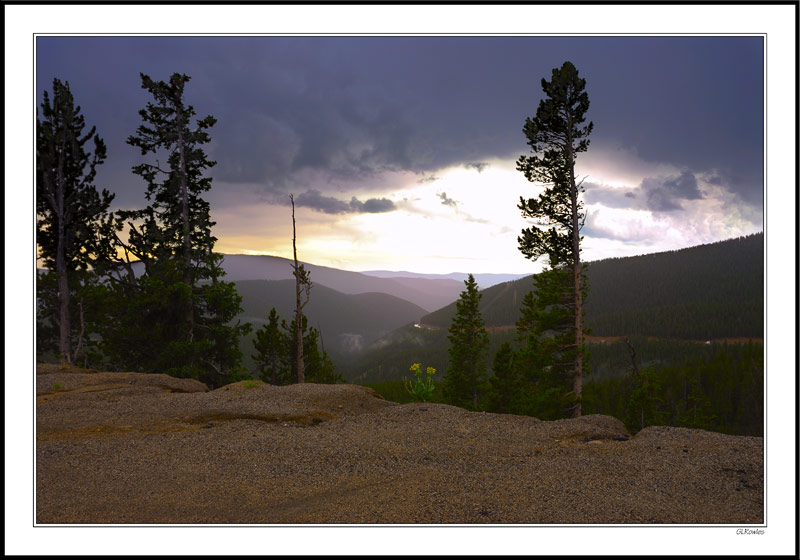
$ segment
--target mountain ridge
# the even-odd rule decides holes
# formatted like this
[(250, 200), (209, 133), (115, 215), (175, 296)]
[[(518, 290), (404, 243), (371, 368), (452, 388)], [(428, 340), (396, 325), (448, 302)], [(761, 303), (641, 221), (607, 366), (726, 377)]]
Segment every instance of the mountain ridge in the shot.
[[(763, 316), (763, 232), (722, 241), (670, 251), (626, 257), (615, 257), (586, 263), (589, 294), (586, 302), (587, 326), (601, 336), (625, 335), (637, 330), (645, 335), (703, 339), (730, 336), (759, 336), (763, 331), (763, 321), (756, 325), (757, 319)], [(532, 276), (482, 289), (480, 309), (487, 327), (499, 327), (514, 325), (519, 317), (519, 310), (523, 297), (534, 288)], [(420, 322), (435, 327), (447, 327), (455, 314), (455, 302), (424, 316)], [(684, 323), (690, 314), (699, 322), (696, 329), (673, 325), (674, 321), (666, 317), (671, 314), (684, 316)], [(715, 328), (707, 320), (712, 314), (723, 315), (727, 324), (723, 332), (711, 333)]]
[[(441, 279), (451, 279), (459, 282), (463, 282), (467, 280), (470, 273), (458, 272), (453, 272), (446, 274), (439, 274), (419, 273), (404, 271), (371, 270), (369, 271), (361, 271), (362, 274), (383, 278), (389, 278), (393, 279), (404, 278)], [(472, 273), (477, 284), (483, 288), (487, 288), (500, 283), (511, 281), (531, 275), (527, 273), (519, 274), (495, 273)]]
[[(345, 294), (353, 294), (374, 292), (388, 294), (408, 301), (430, 312), (456, 300), (463, 289), (463, 285), (455, 280), (447, 279), (403, 278), (381, 278), (361, 273), (301, 262), (310, 273), (312, 284), (322, 285)], [(223, 254), (222, 266), (226, 271), (226, 280), (234, 282), (250, 280), (286, 280), (293, 279), (292, 267), (293, 262), (282, 257), (258, 255)]]
[[(696, 345), (696, 341), (724, 339), (763, 340), (764, 332), (763, 232), (720, 242), (654, 254), (606, 259), (588, 264), (589, 295), (586, 301), (586, 323), (597, 341), (593, 369), (608, 369), (602, 347), (614, 338), (626, 337), (681, 342)], [(375, 341), (351, 364), (343, 364), (346, 378), (363, 382), (402, 378), (407, 372), (408, 364), (419, 362), (432, 366), (439, 372), (446, 372), (448, 360), (448, 330), (457, 309), (453, 303), (421, 318), (417, 324), (404, 326)], [(496, 285), (481, 291), (479, 308), (490, 335), (489, 355), (493, 356), (500, 344), (516, 341), (516, 324), (523, 298), (535, 288), (531, 277)], [(652, 351), (641, 342), (636, 354), (668, 351), (653, 343)]]
[[(412, 324), (425, 314), (426, 310), (406, 300), (381, 292), (367, 292), (356, 294), (345, 294), (321, 284), (312, 287), (310, 300), (304, 311), (310, 326), (319, 330), (322, 345), (335, 361), (346, 360), (348, 355), (359, 352), (377, 339), (404, 325)], [(234, 283), (242, 301), (243, 312), (238, 315), (235, 320), (252, 323), (253, 331), (242, 340), (245, 368), (253, 370), (254, 363), (252, 359), (254, 332), (267, 322), (270, 309), (275, 308), (279, 316), (289, 324), (295, 316), (295, 280), (241, 280)]]

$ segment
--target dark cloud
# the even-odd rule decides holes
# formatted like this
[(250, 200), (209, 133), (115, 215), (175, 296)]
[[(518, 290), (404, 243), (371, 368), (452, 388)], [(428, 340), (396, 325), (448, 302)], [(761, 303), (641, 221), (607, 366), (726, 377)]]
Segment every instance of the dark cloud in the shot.
[(397, 209), (395, 204), (392, 200), (384, 198), (377, 199), (375, 198), (368, 199), (363, 202), (358, 201), (354, 196), (350, 203), (351, 208), (356, 212), (361, 213), (383, 213), (393, 211)]
[[(219, 182), (256, 184), (267, 193), (286, 194), (294, 185), (307, 183), (310, 175), (325, 193), (382, 188), (380, 175), (387, 171), (409, 171), (430, 176), (447, 167), (464, 166), (481, 171), (492, 158), (514, 158), (528, 151), (522, 129), (525, 118), (533, 115), (542, 96), (540, 81), (565, 60), (572, 60), (586, 79), (590, 105), (588, 118), (596, 124), (589, 149), (620, 143), (644, 160), (717, 177), (721, 186), (751, 205), (760, 205), (763, 194), (763, 37), (50, 37), (37, 39), (37, 95), (50, 86), (54, 77), (69, 81), (89, 125), (95, 125), (109, 147), (109, 160), (98, 171), (98, 183), (117, 193), (117, 204), (143, 198), (144, 184), (129, 174), (137, 152), (124, 142), (141, 122), (137, 113), (148, 100), (139, 83), (139, 71), (163, 80), (176, 71), (192, 76), (185, 95), (201, 117), (212, 113), (219, 121), (211, 131), (210, 155), (219, 163), (211, 173)], [(691, 199), (690, 183), (647, 184), (649, 204), (665, 210)], [(323, 211), (340, 211), (348, 202), (309, 197)]]
[(595, 183), (586, 183), (585, 199), (588, 204), (599, 203), (612, 208), (626, 208), (652, 211), (657, 212), (669, 212), (683, 209), (682, 203), (686, 201), (703, 199), (703, 195), (699, 189), (697, 179), (694, 173), (686, 170), (678, 175), (672, 176), (648, 177), (644, 178), (636, 191), (628, 190)]
[(702, 195), (698, 189), (696, 177), (690, 171), (684, 171), (679, 176), (660, 178), (645, 178), (639, 187), (645, 194), (647, 209), (658, 212), (665, 212), (683, 209), (680, 201), (701, 199)]
[(441, 204), (457, 209), (458, 201), (451, 199), (447, 197), (446, 192), (440, 192), (442, 193), (437, 193), (437, 195), (441, 201)]
[(482, 171), (489, 167), (489, 163), (487, 162), (472, 162), (465, 164), (466, 169), (467, 168), (472, 168), (477, 169), (478, 173), (482, 173)]
[(307, 207), (322, 212), (330, 214), (337, 214), (346, 213), (351, 211), (351, 206), (347, 203), (335, 198), (323, 195), (317, 190), (310, 190), (296, 196), (294, 200), (297, 207)]
[(295, 204), (299, 207), (307, 207), (328, 214), (363, 213), (382, 213), (396, 210), (396, 206), (393, 201), (385, 198), (376, 199), (372, 198), (362, 202), (355, 197), (348, 203), (333, 197), (323, 195), (320, 191), (312, 189), (300, 194), (295, 197)]
[(440, 179), (441, 178), (435, 175), (431, 175), (418, 180), (417, 183), (422, 184), (430, 182), (434, 182)]

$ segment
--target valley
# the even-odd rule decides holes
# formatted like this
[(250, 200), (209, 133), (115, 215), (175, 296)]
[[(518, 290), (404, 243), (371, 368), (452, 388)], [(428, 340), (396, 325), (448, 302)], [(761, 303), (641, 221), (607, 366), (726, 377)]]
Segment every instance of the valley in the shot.
[[(586, 324), (593, 332), (587, 337), (595, 376), (616, 377), (627, 374), (631, 366), (623, 337), (631, 337), (644, 364), (670, 364), (681, 351), (687, 354), (686, 341), (697, 347), (710, 341), (713, 346), (752, 342), (764, 344), (763, 233), (671, 252), (588, 262), (589, 295), (586, 307)], [(447, 332), (455, 312), (455, 302), (464, 284), (443, 278), (371, 278), (361, 274), (309, 265), (314, 285), (306, 312), (311, 325), (320, 330), (325, 348), (344, 377), (350, 382), (367, 383), (403, 379), (411, 363), (422, 362), (435, 368), (440, 379), (447, 369)], [(275, 307), (280, 316), (290, 321), (293, 310), (293, 283), (289, 261), (280, 258), (227, 255), (223, 264), (243, 297), (244, 312), (237, 319), (252, 322), (255, 330), (266, 320), (270, 307)], [(535, 287), (531, 276), (483, 288), (480, 309), (490, 335), (490, 358), (503, 342), (514, 343), (522, 298)], [(252, 333), (244, 340), (245, 364), (252, 369)], [(399, 286), (413, 286), (417, 301), (405, 300)], [(431, 312), (422, 304), (435, 299), (450, 300)], [(244, 279), (259, 275), (269, 280)], [(334, 290), (326, 282), (337, 285)]]

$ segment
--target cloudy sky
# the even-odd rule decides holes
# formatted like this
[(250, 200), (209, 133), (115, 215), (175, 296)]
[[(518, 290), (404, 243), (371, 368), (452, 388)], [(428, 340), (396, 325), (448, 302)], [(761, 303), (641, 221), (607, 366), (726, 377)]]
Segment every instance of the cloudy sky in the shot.
[(208, 194), (220, 252), (291, 256), (290, 192), (296, 194), (299, 258), (313, 263), (355, 270), (386, 269), (425, 272), (529, 272), (538, 268), (518, 252), (516, 237), (526, 224), (515, 207), (520, 196), (535, 196), (539, 190), (514, 169), (517, 157), (529, 151), (521, 128), (542, 97), (540, 81), (568, 59), (586, 80), (594, 129), (589, 150), (579, 158), (576, 169), (586, 188), (585, 258), (590, 260), (686, 247), (759, 231), (763, 228), (764, 43), (762, 37), (538, 37), (534, 36), (454, 37), (87, 37), (61, 36), (36, 38), (36, 102), (55, 77), (68, 83), (86, 118), (108, 145), (108, 160), (99, 171), (96, 183), (116, 193), (117, 208), (143, 207), (144, 182), (129, 171), (141, 158), (125, 141), (141, 122), (138, 112), (148, 101), (138, 73), (163, 81), (176, 71), (191, 76), (185, 97), (201, 117), (210, 114), (218, 119), (207, 151), (218, 164), (212, 169), (213, 190)]

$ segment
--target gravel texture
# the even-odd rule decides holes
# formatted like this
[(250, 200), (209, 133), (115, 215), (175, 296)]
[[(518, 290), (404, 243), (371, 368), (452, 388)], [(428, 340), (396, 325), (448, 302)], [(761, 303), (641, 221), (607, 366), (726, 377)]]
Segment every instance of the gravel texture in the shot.
[(763, 438), (735, 436), (682, 428), (650, 427), (630, 438), (619, 419), (598, 415), (548, 422), (521, 416), (471, 412), (447, 405), (420, 403), (402, 405), (386, 401), (369, 388), (351, 385), (295, 385), (284, 387), (239, 382), (210, 392), (199, 382), (152, 374), (97, 372), (39, 364), (37, 379), (36, 509), (37, 524), (703, 524), (759, 524), (763, 522)]

